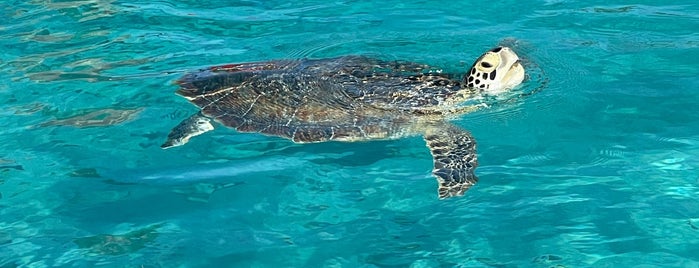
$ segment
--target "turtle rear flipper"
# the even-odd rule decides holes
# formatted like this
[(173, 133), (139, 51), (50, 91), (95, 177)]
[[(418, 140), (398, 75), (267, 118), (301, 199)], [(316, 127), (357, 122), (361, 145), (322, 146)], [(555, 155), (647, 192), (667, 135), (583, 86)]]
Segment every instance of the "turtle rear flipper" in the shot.
[(438, 191), (439, 198), (442, 199), (454, 196), (460, 196), (478, 181), (474, 171), (477, 166), (476, 144), (475, 140), (470, 133), (466, 131), (448, 123), (444, 123), (429, 127), (424, 137), (430, 150), (434, 160), (434, 165), (433, 174), (437, 179), (439, 184)]
[(161, 148), (166, 149), (172, 147), (180, 146), (186, 144), (190, 138), (201, 134), (214, 129), (210, 121), (210, 119), (204, 116), (200, 112), (184, 120), (171, 130), (167, 138), (166, 142), (161, 145)]

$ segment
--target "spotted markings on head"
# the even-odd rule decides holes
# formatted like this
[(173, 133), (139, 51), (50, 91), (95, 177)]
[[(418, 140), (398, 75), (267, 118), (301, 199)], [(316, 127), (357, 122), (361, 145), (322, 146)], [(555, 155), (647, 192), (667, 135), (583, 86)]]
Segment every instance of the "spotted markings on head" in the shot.
[[(488, 80), (495, 80), (497, 73), (495, 69), (490, 72), (483, 72), (477, 71), (475, 67), (473, 67), (470, 72), (470, 74), (467, 80), (467, 87), (472, 88), (488, 89), (490, 84), (481, 83)], [(488, 68), (493, 66), (482, 66)], [(485, 62), (481, 62), (484, 63), (488, 64)]]

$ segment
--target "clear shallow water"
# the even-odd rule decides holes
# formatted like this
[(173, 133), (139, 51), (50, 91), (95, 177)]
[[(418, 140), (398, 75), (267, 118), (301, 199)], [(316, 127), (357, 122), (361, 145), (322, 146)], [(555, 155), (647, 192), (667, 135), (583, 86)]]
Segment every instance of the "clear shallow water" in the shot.
[[(209, 266), (306, 267), (564, 267), (699, 266), (699, 157), (699, 79), (699, 7), (693, 1), (625, 2), (508, 1), (485, 5), (480, 1), (431, 5), (420, 2), (388, 2), (380, 3), (308, 1), (173, 2), (77, 1), (70, 2), (12, 1), (0, 7), (0, 114), (0, 267), (86, 266), (201, 267)], [(429, 153), (420, 137), (391, 141), (297, 145), (281, 139), (218, 128), (177, 149), (162, 150), (158, 147), (173, 125), (197, 110), (175, 94), (172, 82), (186, 72), (214, 64), (284, 58), (321, 57), (360, 54), (422, 62), (453, 72), (464, 71), (477, 55), (504, 40), (541, 68), (548, 82), (544, 89), (518, 102), (463, 116), (457, 123), (473, 132), (479, 143), (479, 183), (462, 198), (437, 201)]]

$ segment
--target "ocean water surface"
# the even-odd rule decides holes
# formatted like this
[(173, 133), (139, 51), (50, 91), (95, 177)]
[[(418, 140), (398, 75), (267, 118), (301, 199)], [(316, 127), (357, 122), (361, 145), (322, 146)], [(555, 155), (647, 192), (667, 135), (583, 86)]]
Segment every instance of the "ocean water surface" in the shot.
[[(0, 7), (0, 267), (601, 267), (699, 267), (699, 6), (693, 1), (453, 1), (439, 4), (421, 1), (162, 1), (96, 0), (74, 1), (8, 1)], [(386, 141), (298, 145), (280, 138), (239, 132), (219, 126), (182, 147), (164, 150), (159, 147), (172, 127), (198, 110), (176, 94), (173, 82), (184, 74), (211, 65), (279, 59), (322, 58), (354, 54), (421, 62), (455, 73), (464, 72), (482, 52), (504, 42), (514, 48), (534, 69), (525, 87), (539, 89), (531, 95), (463, 116), (453, 123), (472, 131), (479, 145), (479, 183), (460, 198), (437, 200), (430, 153), (420, 137)]]

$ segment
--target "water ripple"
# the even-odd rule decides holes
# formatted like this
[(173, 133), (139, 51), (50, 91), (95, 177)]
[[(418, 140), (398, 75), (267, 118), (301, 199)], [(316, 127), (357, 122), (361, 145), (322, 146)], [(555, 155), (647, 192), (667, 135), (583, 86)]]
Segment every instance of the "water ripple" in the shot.
[[(698, 66), (697, 5), (691, 1), (634, 4), (603, 1), (509, 1), (475, 5), (464, 1), (428, 5), (418, 1), (248, 1), (68, 1), (10, 0), (0, 7), (0, 95), (2, 130), (0, 137), (0, 253), (0, 266), (175, 266), (216, 267), (221, 266), (318, 267), (322, 266), (477, 267), (492, 266), (629, 267), (638, 265), (696, 267), (698, 213), (699, 117), (695, 111)], [(321, 58), (356, 54), (426, 63), (450, 73), (463, 73), (481, 52), (498, 44), (511, 45), (524, 60), (529, 76), (518, 95), (457, 121), (474, 133), (479, 145), (479, 182), (464, 197), (445, 200), (436, 199), (431, 157), (421, 138), (392, 141), (298, 145), (285, 140), (219, 128), (183, 147), (165, 151), (158, 147), (172, 126), (197, 109), (174, 94), (173, 81), (186, 72), (211, 65), (289, 58)]]

